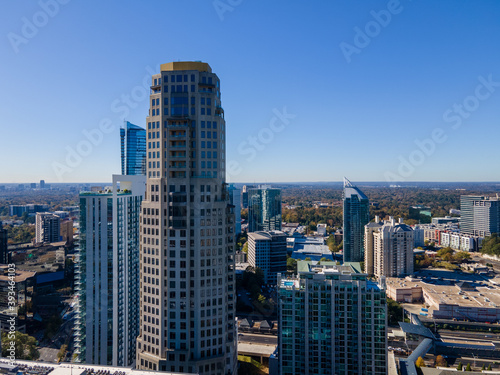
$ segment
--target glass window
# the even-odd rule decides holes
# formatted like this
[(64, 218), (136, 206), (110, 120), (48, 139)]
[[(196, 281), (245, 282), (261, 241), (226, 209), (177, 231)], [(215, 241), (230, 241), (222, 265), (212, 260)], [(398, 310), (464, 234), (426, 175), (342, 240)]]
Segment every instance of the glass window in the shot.
[(183, 86), (183, 91), (186, 92), (188, 92), (188, 88), (187, 90), (188, 86), (186, 85)]
[(203, 96), (201, 99), (201, 105), (205, 105), (205, 99)]
[(176, 78), (176, 82), (178, 82), (178, 83), (182, 82), (182, 75), (177, 75)]
[(188, 80), (188, 75), (187, 74), (183, 76), (184, 80), (184, 82), (187, 82)]
[(159, 105), (159, 100), (161, 99), (157, 98), (156, 99), (156, 105)]
[(201, 161), (201, 168), (205, 168), (205, 161)]
[(205, 128), (205, 121), (201, 121), (201, 128)]
[(168, 93), (168, 85), (164, 85), (163, 87), (164, 91), (164, 93)]
[(194, 92), (195, 90), (195, 85), (191, 85), (191, 91)]
[(216, 149), (217, 147), (217, 142), (213, 142), (213, 148)]
[(211, 142), (207, 142), (207, 148), (211, 148)]
[(205, 141), (201, 141), (201, 147), (204, 148), (205, 148)]
[(213, 161), (213, 168), (217, 168), (217, 162), (215, 161)]
[(205, 131), (202, 131), (201, 134), (201, 138), (205, 138)]
[(217, 139), (217, 132), (214, 131), (213, 134), (213, 139)]
[(208, 83), (211, 84), (212, 84), (212, 77), (208, 77)]
[(211, 108), (207, 108), (207, 115), (211, 115)]
[(207, 100), (206, 104), (210, 106), (211, 104), (211, 98), (207, 98)]
[(207, 138), (211, 138), (211, 133), (209, 130), (207, 133)]
[(168, 105), (168, 97), (165, 97), (164, 100), (164, 105)]
[(201, 115), (205, 115), (205, 109), (203, 106), (201, 109)]
[(177, 93), (178, 92), (182, 92), (182, 85), (177, 85), (176, 88)]
[(148, 122), (148, 129), (151, 129), (151, 122)]
[(195, 115), (195, 107), (191, 107), (191, 115)]
[(191, 82), (195, 82), (195, 75), (193, 74), (191, 74)]
[(201, 157), (204, 158), (205, 158), (205, 151), (202, 151), (201, 153)]

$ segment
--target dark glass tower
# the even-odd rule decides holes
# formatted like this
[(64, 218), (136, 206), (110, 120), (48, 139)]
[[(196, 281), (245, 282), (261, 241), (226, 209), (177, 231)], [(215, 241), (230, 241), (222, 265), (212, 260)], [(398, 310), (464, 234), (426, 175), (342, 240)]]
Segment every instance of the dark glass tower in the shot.
[(249, 232), (262, 231), (272, 231), (276, 230), (281, 231), (282, 223), (281, 196), (281, 189), (266, 187), (268, 186), (262, 186), (258, 188), (248, 189), (248, 202)]
[(344, 177), (343, 204), (343, 256), (344, 262), (362, 262), (364, 259), (364, 227), (369, 221), (369, 201), (365, 194), (355, 186), (348, 180)]
[(125, 128), (120, 128), (121, 148), (121, 175), (146, 175), (146, 130), (129, 122), (125, 122)]
[(10, 263), (9, 255), (8, 250), (8, 245), (7, 241), (8, 237), (7, 234), (7, 230), (2, 228), (2, 223), (0, 220), (0, 264), (6, 264)]

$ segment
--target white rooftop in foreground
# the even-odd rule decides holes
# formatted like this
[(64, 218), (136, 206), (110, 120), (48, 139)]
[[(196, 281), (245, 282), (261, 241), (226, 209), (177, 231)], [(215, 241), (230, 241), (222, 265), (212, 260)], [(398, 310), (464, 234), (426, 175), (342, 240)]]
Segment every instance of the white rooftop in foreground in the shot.
[[(16, 365), (24, 365), (34, 367), (34, 366), (41, 367), (51, 367), (54, 369), (47, 375), (82, 375), (87, 370), (93, 370), (94, 372), (105, 371), (112, 375), (115, 373), (121, 373), (121, 375), (176, 375), (181, 374), (176, 372), (167, 372), (151, 371), (137, 370), (126, 367), (103, 366), (74, 363), (63, 363), (59, 364), (51, 363), (46, 363), (38, 361), (33, 361), (17, 360), (13, 362)], [(11, 362), (3, 358), (0, 361), (0, 362), (9, 364)], [(190, 375), (197, 375), (197, 373), (191, 373)]]
[(252, 344), (238, 342), (238, 353), (241, 354), (247, 354), (260, 355), (269, 357), (275, 351), (276, 347), (276, 345), (270, 345)]

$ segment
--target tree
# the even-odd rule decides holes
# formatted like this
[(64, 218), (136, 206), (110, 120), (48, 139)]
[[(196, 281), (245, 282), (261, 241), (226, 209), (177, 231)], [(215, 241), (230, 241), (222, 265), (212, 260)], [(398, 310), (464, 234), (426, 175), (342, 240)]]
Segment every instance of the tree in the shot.
[(293, 258), (289, 257), (287, 260), (287, 270), (292, 271), (294, 273), (298, 272), (297, 271), (297, 261)]
[(484, 363), (483, 364), (481, 368), (481, 372), (482, 371), (486, 370), (486, 367)]
[(465, 371), (469, 372), (472, 371), (470, 363), (467, 363), (467, 365)]
[(471, 254), (469, 252), (465, 251), (460, 251), (455, 254), (453, 258), (456, 262), (461, 263), (465, 260), (469, 260), (471, 258)]
[(306, 257), (305, 260), (306, 261), (311, 261), (311, 258), (310, 257)]
[(327, 262), (330, 260), (326, 259), (328, 258), (322, 257), (319, 262), (320, 263)]
[(415, 363), (416, 366), (420, 368), (421, 367), (426, 367), (424, 359), (422, 357), (418, 357), (418, 358)]
[(389, 298), (387, 298), (387, 302), (388, 324), (391, 325), (397, 325), (398, 322), (401, 321), (402, 317), (402, 306), (397, 302)]
[(484, 254), (492, 255), (496, 256), (500, 256), (500, 237), (496, 234), (492, 234), (491, 236), (487, 237), (483, 240), (482, 245), (481, 253)]
[(492, 369), (491, 362), (488, 366), (487, 371), (492, 371)]
[(435, 364), (436, 366), (445, 367), (447, 367), (447, 362), (445, 358), (441, 355), (439, 355), (436, 357)]
[(67, 345), (62, 345), (57, 355), (58, 362), (62, 362), (64, 359), (67, 353)]
[(462, 371), (463, 369), (463, 364), (460, 362), (459, 361), (457, 368), (457, 370)]
[(10, 355), (9, 351), (12, 340), (14, 342), (15, 352), (15, 357), (18, 359), (36, 360), (41, 356), (36, 346), (37, 342), (35, 338), (26, 334), (16, 331), (15, 330), (13, 338), (11, 333), (7, 333), (3, 332), (1, 335), (2, 347), (2, 356), (5, 357)]
[(242, 250), (243, 252), (248, 253), (248, 240), (243, 246)]

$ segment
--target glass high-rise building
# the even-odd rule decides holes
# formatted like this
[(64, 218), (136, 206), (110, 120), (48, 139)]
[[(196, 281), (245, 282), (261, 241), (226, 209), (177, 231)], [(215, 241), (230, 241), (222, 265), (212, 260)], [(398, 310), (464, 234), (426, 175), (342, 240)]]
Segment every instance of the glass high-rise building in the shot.
[(369, 221), (369, 203), (368, 199), (364, 193), (345, 178), (344, 180), (343, 199), (343, 258), (344, 262), (362, 262), (364, 259), (364, 227)]
[(140, 332), (137, 342), (137, 368), (147, 370), (212, 374), (237, 374), (237, 338), (235, 334), (235, 308), (236, 304), (234, 260), (234, 207), (230, 202), (225, 178), (226, 162), (226, 125), (221, 104), (220, 80), (206, 62), (173, 62), (161, 65), (161, 71), (152, 76), (149, 114), (147, 118), (147, 198), (143, 201), (141, 215), (140, 294)]
[(130, 366), (135, 363), (136, 353), (136, 339), (139, 334), (139, 242), (140, 238), (139, 225), (140, 206), (145, 192), (145, 176), (131, 176), (113, 175), (113, 188), (97, 192), (80, 192), (80, 243), (77, 255), (75, 284), (78, 301), (75, 328), (75, 348), (81, 362), (91, 364), (121, 366)]
[(496, 197), (477, 196), (468, 195), (464, 196), (461, 196), (461, 210), (460, 231), (462, 234), (482, 237), (489, 236), (494, 233), (500, 234), (500, 199)]
[(6, 264), (10, 263), (10, 256), (8, 250), (8, 237), (7, 230), (3, 228), (3, 225), (1, 220), (0, 223), (0, 264)]
[(273, 188), (269, 186), (263, 185), (256, 188), (247, 189), (248, 195), (248, 232), (263, 231), (281, 231), (282, 225), (281, 189)]
[(310, 262), (298, 261), (298, 275), (293, 277), (278, 275), (279, 327), (278, 344), (280, 375), (328, 374), (337, 375), (364, 374), (383, 375), (387, 374), (386, 293), (379, 285), (367, 279), (367, 275), (359, 272), (359, 264), (346, 264), (339, 266), (334, 262), (323, 262), (315, 266)]
[(146, 175), (146, 130), (127, 121), (125, 123), (125, 127), (120, 129), (121, 149), (121, 175)]

